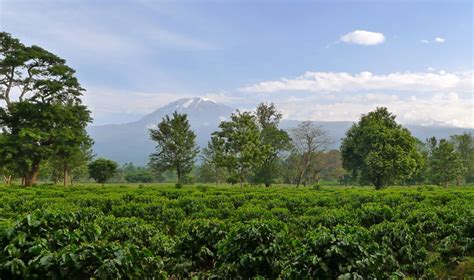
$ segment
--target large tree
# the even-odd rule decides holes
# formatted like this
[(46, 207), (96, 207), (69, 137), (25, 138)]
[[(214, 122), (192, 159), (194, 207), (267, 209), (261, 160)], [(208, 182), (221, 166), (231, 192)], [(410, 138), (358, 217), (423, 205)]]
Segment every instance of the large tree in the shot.
[(261, 138), (260, 131), (256, 123), (255, 116), (249, 112), (242, 112), (238, 111), (232, 115), (230, 121), (224, 121), (219, 125), (220, 131), (214, 132), (211, 141), (215, 141), (215, 143), (219, 143), (218, 154), (216, 155), (219, 166), (226, 167), (232, 177), (236, 177), (241, 187), (247, 178), (254, 173), (260, 167), (270, 151), (270, 146), (261, 142)]
[(217, 185), (226, 180), (228, 176), (228, 172), (226, 167), (220, 165), (220, 158), (223, 154), (224, 143), (223, 140), (217, 137), (212, 137), (210, 141), (208, 142), (208, 146), (202, 150), (201, 156), (202, 162), (198, 172), (200, 180), (206, 182), (215, 182)]
[(463, 166), (462, 160), (460, 155), (455, 149), (454, 144), (450, 142), (445, 139), (442, 139), (438, 142), (435, 138), (431, 138), (430, 142), (433, 146), (431, 154), (428, 160), (428, 175), (431, 182), (437, 184), (447, 187), (449, 183), (455, 181), (458, 185), (460, 179), (464, 174), (465, 169)]
[(73, 181), (72, 175), (79, 170), (83, 169), (92, 158), (92, 150), (91, 150), (93, 142), (87, 133), (85, 129), (87, 125), (91, 120), (90, 113), (85, 106), (74, 105), (70, 106), (62, 106), (63, 110), (61, 121), (56, 123), (57, 135), (55, 135), (56, 140), (54, 146), (54, 150), (52, 158), (53, 167), (62, 171), (62, 173), (64, 187)]
[(455, 135), (451, 136), (451, 142), (453, 143), (456, 150), (459, 154), (464, 167), (464, 171), (463, 178), (464, 176), (464, 181), (469, 183), (474, 182), (474, 136), (470, 133), (465, 132), (460, 135)]
[(321, 159), (322, 152), (327, 149), (328, 145), (330, 144), (330, 140), (325, 130), (317, 126), (313, 122), (307, 121), (302, 123), (291, 131), (291, 135), (293, 146), (292, 154), (287, 162), (291, 164), (293, 169), (297, 172), (294, 173), (294, 182), (297, 188), (302, 183), (306, 183), (305, 178), (309, 179), (310, 175), (314, 179), (322, 170), (318, 163)]
[(83, 154), (85, 147), (90, 147), (91, 141), (85, 130), (86, 124), (90, 120), (89, 113), (84, 106), (75, 104), (69, 105), (44, 103), (14, 102), (6, 109), (0, 109), (0, 125), (3, 131), (2, 144), (0, 148), (0, 155), (5, 158), (10, 158), (10, 165), (15, 165), (18, 173), (23, 177), (25, 186), (31, 186), (35, 183), (39, 174), (41, 164), (47, 161), (61, 161), (61, 169), (66, 175), (74, 165), (74, 159)]
[(268, 104), (264, 103), (260, 103), (257, 107), (255, 114), (257, 124), (260, 129), (260, 142), (267, 145), (269, 149), (263, 159), (262, 165), (258, 167), (253, 178), (255, 183), (263, 183), (267, 188), (271, 185), (279, 175), (279, 170), (281, 166), (281, 157), (284, 152), (291, 150), (291, 140), (288, 134), (285, 130), (279, 128), (278, 126), (282, 116), (273, 103)]
[[(24, 185), (29, 186), (35, 183), (38, 176), (41, 163), (61, 156), (66, 163), (66, 158), (75, 153), (65, 152), (66, 148), (75, 151), (77, 147), (86, 145), (91, 142), (85, 131), (86, 124), (91, 121), (89, 113), (85, 107), (80, 104), (80, 97), (84, 91), (75, 76), (75, 71), (66, 65), (65, 60), (37, 46), (26, 46), (6, 32), (0, 32), (0, 107), (0, 125), (2, 129), (3, 138), (0, 153), (5, 158), (11, 158), (10, 165), (14, 165), (19, 174), (23, 177)], [(59, 147), (63, 147), (62, 152)]]
[(158, 129), (150, 129), (150, 133), (151, 139), (157, 143), (155, 153), (151, 154), (149, 164), (151, 168), (159, 172), (170, 170), (175, 170), (177, 177), (177, 186), (181, 186), (183, 177), (191, 172), (195, 162), (195, 159), (198, 154), (199, 150), (196, 145), (196, 134), (192, 131), (186, 114), (180, 114), (174, 111), (172, 118), (167, 115), (158, 125)]
[(352, 176), (359, 179), (360, 183), (370, 182), (378, 189), (393, 183), (402, 181), (410, 178), (417, 173), (420, 163), (421, 157), (417, 149), (417, 141), (408, 130), (404, 128), (395, 121), (396, 116), (392, 114), (385, 108), (377, 108), (376, 110), (362, 116), (358, 123), (356, 123), (346, 132), (346, 136), (343, 140), (341, 146), (341, 150), (344, 168), (351, 172)]

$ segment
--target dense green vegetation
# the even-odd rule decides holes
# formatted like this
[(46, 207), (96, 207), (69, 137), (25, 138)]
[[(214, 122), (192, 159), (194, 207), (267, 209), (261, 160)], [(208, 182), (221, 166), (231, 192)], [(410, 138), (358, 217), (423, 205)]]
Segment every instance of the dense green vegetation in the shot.
[(449, 276), (472, 277), (474, 266), (474, 189), (469, 187), (447, 189), (433, 186), (405, 188), (395, 187), (374, 192), (372, 188), (315, 187), (297, 188), (280, 187), (266, 188), (247, 188), (219, 187), (200, 185), (177, 189), (172, 186), (87, 186), (68, 187), (44, 186), (29, 188), (0, 186), (0, 279), (46, 278), (81, 279), (95, 277), (102, 279), (143, 278), (147, 276), (189, 278), (195, 276), (202, 278), (248, 278), (258, 276), (267, 278), (300, 279), (379, 279), (411, 277), (439, 278)]

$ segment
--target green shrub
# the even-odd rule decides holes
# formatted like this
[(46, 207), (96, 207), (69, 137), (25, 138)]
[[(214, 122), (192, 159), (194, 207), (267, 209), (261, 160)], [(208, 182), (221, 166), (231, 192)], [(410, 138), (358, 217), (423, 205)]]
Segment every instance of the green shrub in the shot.
[(288, 233), (285, 224), (272, 220), (267, 221), (254, 221), (244, 224), (238, 224), (233, 227), (227, 236), (219, 245), (218, 252), (221, 265), (218, 273), (225, 278), (250, 278), (258, 276), (274, 279), (280, 275), (282, 267), (289, 252), (289, 246)]

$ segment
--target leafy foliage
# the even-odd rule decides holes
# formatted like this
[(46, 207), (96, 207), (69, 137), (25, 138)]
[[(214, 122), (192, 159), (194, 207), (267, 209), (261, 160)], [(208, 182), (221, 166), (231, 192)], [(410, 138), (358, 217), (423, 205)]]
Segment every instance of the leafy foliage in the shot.
[(118, 166), (116, 162), (102, 158), (98, 158), (100, 159), (95, 160), (88, 165), (89, 174), (91, 178), (92, 178), (97, 182), (103, 184), (108, 180), (112, 178), (115, 174)]
[(428, 174), (429, 178), (433, 183), (442, 185), (447, 186), (451, 182), (457, 180), (459, 181), (465, 172), (465, 169), (459, 153), (455, 149), (454, 145), (446, 140), (442, 138), (439, 142), (433, 138), (432, 141), (432, 148), (431, 155), (428, 161)]
[(421, 156), (418, 152), (416, 144), (416, 139), (412, 137), (409, 131), (396, 123), (395, 118), (386, 108), (377, 108), (376, 110), (361, 117), (360, 121), (349, 129), (341, 145), (341, 150), (343, 161), (343, 165), (348, 171), (352, 172), (353, 177), (359, 178), (360, 182), (370, 182), (378, 189), (401, 180), (409, 179), (416, 174), (420, 166)]
[[(46, 278), (61, 279), (143, 279), (147, 278), (168, 279), (248, 278), (315, 279), (376, 279), (402, 278), (429, 279), (440, 278), (435, 273), (440, 266), (446, 267), (445, 272), (454, 277), (457, 268), (467, 264), (474, 255), (474, 193), (472, 188), (457, 188), (447, 189), (434, 186), (416, 189), (396, 187), (375, 192), (365, 188), (337, 188), (321, 187), (316, 191), (311, 188), (238, 188), (202, 186), (177, 189), (171, 186), (126, 187), (108, 186), (80, 186), (66, 188), (51, 186), (27, 188), (0, 186), (0, 279)], [(467, 271), (464, 277), (473, 277)]]
[(157, 142), (156, 152), (151, 155), (149, 164), (151, 168), (159, 172), (161, 172), (172, 169), (176, 171), (177, 179), (177, 186), (181, 186), (183, 177), (190, 173), (194, 165), (195, 158), (199, 152), (195, 142), (196, 135), (191, 129), (186, 115), (175, 112), (174, 111), (172, 119), (167, 115), (158, 125), (158, 129), (150, 129), (150, 135), (152, 140)]
[(6, 105), (0, 108), (0, 126), (2, 130), (0, 150), (1, 159), (0, 164), (3, 169), (8, 168), (9, 174), (13, 173), (22, 177), (25, 186), (30, 186), (36, 183), (41, 165), (49, 161), (51, 166), (55, 166), (63, 170), (65, 186), (70, 172), (76, 168), (83, 166), (88, 159), (89, 150), (92, 143), (85, 130), (87, 123), (91, 122), (90, 113), (85, 106), (81, 105), (80, 98), (84, 91), (75, 76), (75, 71), (66, 65), (65, 60), (37, 46), (26, 46), (6, 32), (0, 32), (0, 101)]
[(233, 113), (230, 121), (224, 121), (219, 125), (220, 131), (214, 132), (211, 141), (215, 156), (216, 161), (218, 165), (226, 168), (232, 177), (236, 177), (241, 187), (248, 176), (252, 175), (255, 170), (262, 165), (270, 150), (270, 145), (261, 142), (260, 131), (255, 120), (255, 116), (248, 112), (241, 112), (237, 111), (234, 115)]

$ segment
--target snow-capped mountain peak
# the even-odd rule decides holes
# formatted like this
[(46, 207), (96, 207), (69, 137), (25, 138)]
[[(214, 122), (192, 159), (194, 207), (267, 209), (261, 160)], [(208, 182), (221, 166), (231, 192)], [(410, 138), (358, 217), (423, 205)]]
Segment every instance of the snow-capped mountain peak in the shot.
[(177, 109), (180, 108), (187, 109), (185, 108), (197, 107), (202, 103), (208, 103), (217, 104), (217, 102), (213, 100), (207, 98), (199, 97), (194, 97), (192, 98), (183, 98), (176, 101), (170, 104), (172, 108), (173, 107)]

